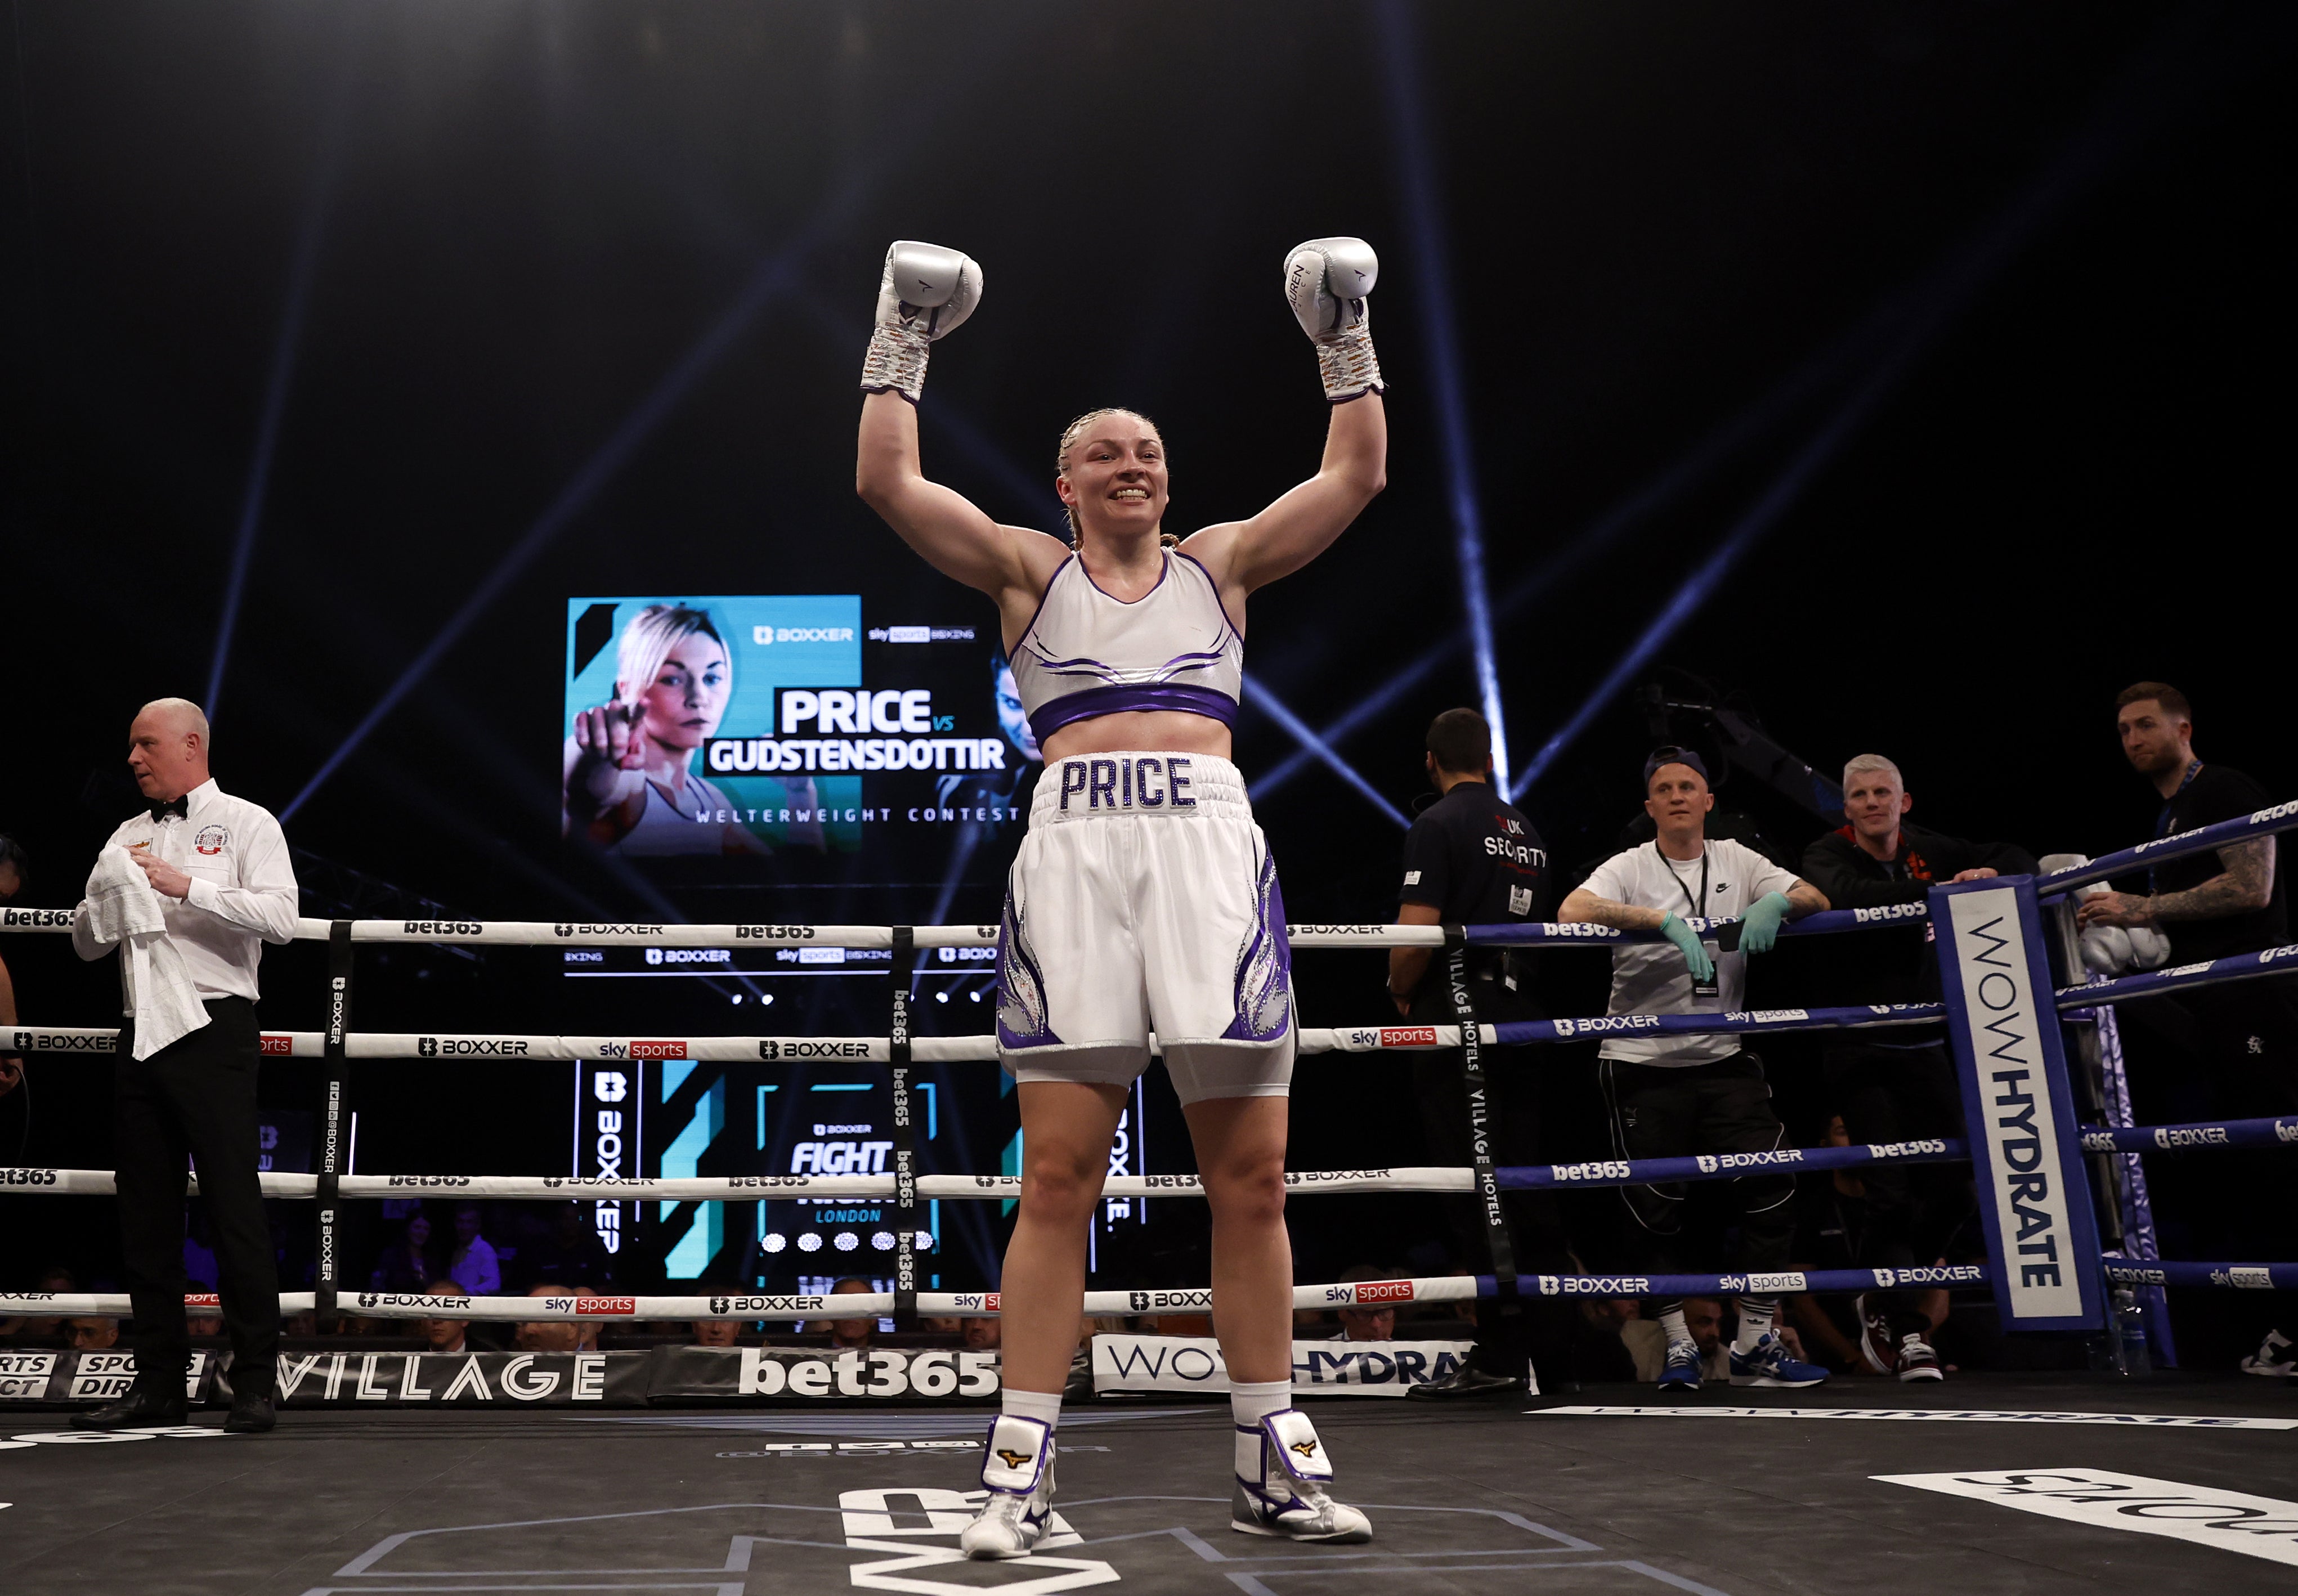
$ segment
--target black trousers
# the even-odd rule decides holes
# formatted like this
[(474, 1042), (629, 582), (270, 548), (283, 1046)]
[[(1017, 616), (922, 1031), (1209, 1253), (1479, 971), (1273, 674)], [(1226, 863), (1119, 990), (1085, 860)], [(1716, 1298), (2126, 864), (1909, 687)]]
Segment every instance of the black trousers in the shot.
[(184, 1298), (187, 1161), (197, 1172), (220, 1278), (216, 1282), (232, 1347), (235, 1393), (268, 1393), (274, 1385), (279, 1334), (277, 1269), (260, 1188), (257, 1090), (260, 1036), (253, 1003), (236, 997), (207, 1002), (210, 1023), (141, 1062), (132, 1056), (132, 1021), (123, 1028), (115, 1081), (115, 1169), (138, 1384), (154, 1390), (180, 1390), (191, 1352)]
[[(1876, 1144), (1964, 1135), (1964, 1121), (1957, 1078), (1944, 1043), (1909, 1048), (1853, 1041), (1830, 1045), (1822, 1055), (1829, 1098), (1842, 1118), (1850, 1142)], [(1977, 1216), (1976, 1198), (1968, 1165), (1953, 1164), (1896, 1165), (1883, 1162), (1857, 1170), (1865, 1190), (1867, 1221), (1854, 1261), (1861, 1268), (1905, 1268), (1929, 1265), (1945, 1253), (1955, 1231)], [(1869, 1306), (1894, 1315), (1913, 1315), (1913, 1302), (1905, 1293), (1870, 1293)]]
[[(1570, 1357), (1572, 1304), (1533, 1298), (1517, 1305), (1479, 1303), (1477, 1345), (1469, 1361), (1489, 1373), (1521, 1376), (1529, 1357), (1548, 1391), (1578, 1377)], [(1531, 1077), (1538, 1049), (1493, 1046), (1482, 1052), (1490, 1104), (1489, 1132), (1495, 1163), (1505, 1165), (1537, 1162), (1538, 1113)], [(1411, 1079), (1429, 1157), (1439, 1167), (1461, 1167), (1474, 1162), (1460, 1053), (1450, 1049), (1411, 1056)], [(1558, 1205), (1551, 1192), (1513, 1190), (1502, 1194), (1502, 1209), (1519, 1274), (1573, 1272)], [(1439, 1197), (1456, 1257), (1463, 1267), (1480, 1272), (1493, 1269), (1490, 1234), (1481, 1203), (1470, 1194)], [(1477, 980), (1470, 984), (1481, 1022), (1498, 1023), (1543, 1018), (1536, 1002), (1497, 980)], [(1442, 963), (1433, 964), (1416, 996), (1409, 1021), (1418, 1025), (1454, 1023)]]
[[(1784, 1145), (1785, 1132), (1773, 1108), (1760, 1058), (1745, 1049), (1723, 1060), (1698, 1065), (1663, 1067), (1600, 1058), (1600, 1077), (1616, 1156), (1627, 1159), (1680, 1157), (1703, 1154), (1768, 1152)], [(1766, 1272), (1784, 1270), (1790, 1261), (1794, 1231), (1793, 1177), (1784, 1172), (1764, 1172), (1729, 1182), (1739, 1212), (1737, 1269)], [(1643, 1267), (1654, 1273), (1686, 1271), (1690, 1265), (1676, 1254), (1689, 1190), (1683, 1182), (1620, 1187), (1644, 1245)], [(1656, 1313), (1681, 1307), (1680, 1297), (1651, 1302), (1647, 1311)]]

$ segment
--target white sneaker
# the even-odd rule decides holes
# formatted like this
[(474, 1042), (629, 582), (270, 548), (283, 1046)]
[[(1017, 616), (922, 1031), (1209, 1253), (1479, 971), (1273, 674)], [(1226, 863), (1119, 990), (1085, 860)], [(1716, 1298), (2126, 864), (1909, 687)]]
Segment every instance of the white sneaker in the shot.
[(2269, 1329), (2262, 1341), (2257, 1352), (2243, 1359), (2238, 1367), (2244, 1373), (2272, 1377), (2287, 1377), (2298, 1372), (2298, 1352), (2294, 1352), (2294, 1343), (2277, 1330)]
[(1360, 1509), (1334, 1501), (1323, 1487), (1333, 1479), (1333, 1470), (1309, 1418), (1295, 1408), (1267, 1415), (1257, 1426), (1236, 1426), (1238, 1435), (1258, 1438), (1258, 1477), (1236, 1476), (1231, 1526), (1240, 1532), (1307, 1542), (1365, 1542), (1372, 1538), (1368, 1517)]
[(992, 1422), (986, 1441), (980, 1477), (989, 1494), (978, 1517), (961, 1533), (960, 1548), (969, 1559), (1004, 1559), (1025, 1557), (1046, 1537), (1051, 1524), (1054, 1450), (1053, 1427), (1039, 1420), (1007, 1414)]

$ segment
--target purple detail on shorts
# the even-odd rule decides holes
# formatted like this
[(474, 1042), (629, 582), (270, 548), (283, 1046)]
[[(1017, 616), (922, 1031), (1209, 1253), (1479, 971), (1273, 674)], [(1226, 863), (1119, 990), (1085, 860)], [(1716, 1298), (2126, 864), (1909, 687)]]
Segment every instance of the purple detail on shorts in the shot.
[(1109, 685), (1063, 696), (1040, 707), (1029, 715), (1030, 725), (1041, 745), (1058, 729), (1073, 722), (1123, 712), (1170, 710), (1198, 714), (1232, 726), (1239, 707), (1235, 699), (1215, 690), (1185, 684)]
[(1051, 1029), (1044, 981), (1010, 887), (999, 929), (996, 960), (998, 972), (997, 1019), (999, 1047), (1013, 1050), (1061, 1044), (1062, 1038)]
[(1264, 851), (1255, 885), (1256, 919), (1240, 955), (1236, 974), (1236, 1017), (1221, 1038), (1261, 1042), (1276, 1040), (1284, 1035), (1291, 1021), (1290, 952), (1286, 922), (1273, 858)]

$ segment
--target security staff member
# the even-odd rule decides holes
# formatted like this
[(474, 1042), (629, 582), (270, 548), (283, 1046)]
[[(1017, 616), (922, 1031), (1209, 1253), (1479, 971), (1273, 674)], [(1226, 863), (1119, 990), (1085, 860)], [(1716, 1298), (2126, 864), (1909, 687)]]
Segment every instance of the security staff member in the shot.
[[(1398, 923), (1408, 925), (1522, 923), (1544, 918), (1548, 908), (1548, 856), (1536, 829), (1492, 785), (1491, 728), (1476, 711), (1459, 707), (1437, 715), (1426, 734), (1426, 765), (1440, 796), (1417, 819), (1406, 837)], [(1525, 1304), (1539, 1322), (1528, 1325), (1525, 1313), (1483, 1312), (1477, 1353), (1455, 1375), (1414, 1393), (1461, 1396), (1522, 1388), (1527, 1357), (1548, 1350), (1546, 1304)], [(1467, 1108), (1459, 1055), (1449, 1053), (1414, 1056), (1415, 1092), (1433, 1160), (1457, 1168), (1472, 1162)], [(1515, 950), (1473, 949), (1467, 967), (1479, 1021), (1493, 1023), (1542, 1018), (1530, 990), (1528, 962)], [(1388, 992), (1398, 1012), (1418, 1024), (1456, 1022), (1443, 956), (1426, 947), (1391, 949)], [(1527, 1162), (1533, 1157), (1534, 1101), (1528, 1079), (1499, 1082), (1487, 1051), (1496, 1162)], [(1539, 1248), (1551, 1271), (1562, 1252), (1560, 1228), (1549, 1194), (1512, 1193), (1504, 1200), (1519, 1271), (1535, 1267), (1525, 1248)], [(1479, 1205), (1466, 1196), (1442, 1200), (1463, 1261), (1489, 1260), (1488, 1231)]]
[[(141, 1061), (131, 1050), (136, 996), (127, 960), (121, 973), (128, 1015), (116, 1063), (115, 1151), (117, 1189), (137, 1375), (124, 1399), (73, 1418), (77, 1428), (184, 1423), (189, 1343), (184, 1301), (186, 1155), (196, 1170), (218, 1260), (221, 1303), (232, 1347), (233, 1408), (224, 1428), (237, 1434), (271, 1429), (279, 1326), (277, 1276), (259, 1181), (257, 972), (263, 941), (285, 945), (295, 930), (299, 895), (282, 829), (269, 812), (223, 792), (209, 774), (209, 724), (198, 707), (178, 698), (148, 703), (132, 722), (128, 763), (149, 806), (118, 827), (106, 845), (125, 847), (160, 897), (166, 938), (179, 954), (208, 1021)], [(86, 900), (76, 910), (73, 943), (83, 960), (102, 957), (120, 946), (97, 942)]]

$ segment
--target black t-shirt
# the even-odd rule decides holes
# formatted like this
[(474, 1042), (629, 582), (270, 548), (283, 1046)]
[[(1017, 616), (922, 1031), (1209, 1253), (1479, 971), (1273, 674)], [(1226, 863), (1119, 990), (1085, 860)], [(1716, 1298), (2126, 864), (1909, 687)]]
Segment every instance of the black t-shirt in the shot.
[(1400, 902), (1434, 908), (1444, 924), (1484, 924), (1544, 920), (1550, 912), (1548, 855), (1538, 833), (1523, 813), (1504, 801), (1492, 784), (1463, 781), (1415, 819), (1406, 839)]
[[(2213, 920), (2173, 922), (2162, 928), (2170, 935), (2174, 958), (2180, 963), (2195, 963), (2281, 944), (2287, 940), (2286, 872), (2282, 866), (2283, 849), (2278, 848), (2271, 898), (2265, 909)], [(2272, 802), (2261, 784), (2232, 767), (2205, 763), (2190, 781), (2164, 806), (2154, 835), (2159, 838), (2240, 817), (2270, 806)], [(2151, 870), (2148, 889), (2160, 894), (2190, 889), (2222, 873), (2225, 868), (2215, 850), (2162, 862)]]

